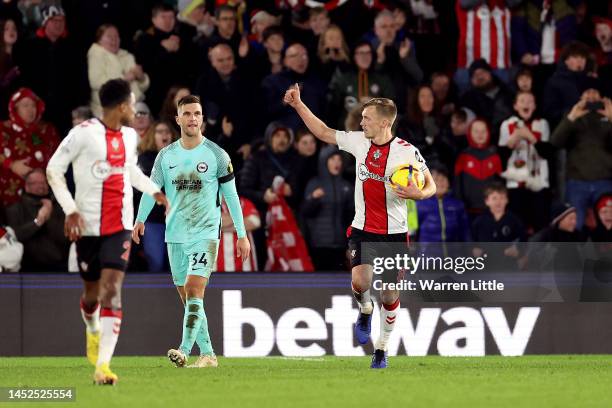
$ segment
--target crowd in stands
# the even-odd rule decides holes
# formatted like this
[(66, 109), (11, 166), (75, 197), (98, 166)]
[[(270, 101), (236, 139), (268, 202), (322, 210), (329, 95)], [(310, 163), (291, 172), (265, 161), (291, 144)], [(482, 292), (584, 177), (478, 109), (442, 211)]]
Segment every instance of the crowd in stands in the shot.
[[(408, 202), (411, 239), (429, 242), (612, 241), (612, 80), (612, 0), (171, 0), (163, 2), (23, 0), (4, 0), (0, 5), (0, 268), (16, 271), (15, 254), (22, 252), (22, 271), (65, 271), (71, 245), (63, 235), (64, 213), (50, 194), (44, 170), (55, 149), (73, 126), (102, 114), (97, 90), (109, 79), (123, 78), (130, 84), (136, 100), (134, 127), (140, 136), (139, 165), (149, 175), (157, 152), (177, 139), (176, 102), (189, 93), (200, 95), (205, 113), (205, 134), (231, 155), (247, 227), (256, 255), (248, 264), (236, 259), (230, 217), (224, 219), (218, 265), (223, 272), (261, 270), (274, 259), (275, 268), (298, 270), (311, 262), (315, 270), (347, 270), (345, 231), (352, 219), (355, 164), (352, 156), (317, 141), (282, 98), (287, 88), (298, 82), (303, 101), (332, 128), (360, 131), (361, 104), (374, 96), (394, 99), (399, 109), (394, 134), (416, 146), (425, 158), (439, 189), (434, 197), (418, 203)], [(142, 245), (133, 245), (131, 269), (156, 272), (169, 269), (164, 243), (164, 213), (159, 207), (149, 215)], [(284, 241), (271, 238), (274, 223), (290, 214), (296, 225), (282, 225)], [(277, 262), (288, 251), (293, 260)], [(517, 257), (510, 246), (505, 256)], [(278, 249), (283, 246), (299, 248), (294, 251)]]

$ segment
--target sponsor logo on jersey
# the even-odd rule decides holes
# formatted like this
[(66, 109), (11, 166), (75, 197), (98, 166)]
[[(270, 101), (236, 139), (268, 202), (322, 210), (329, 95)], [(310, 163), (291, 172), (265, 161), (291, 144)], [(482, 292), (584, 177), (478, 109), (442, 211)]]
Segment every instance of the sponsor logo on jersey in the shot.
[(123, 167), (113, 167), (108, 161), (104, 160), (96, 160), (92, 166), (91, 170), (92, 174), (95, 178), (103, 181), (107, 179), (110, 175), (119, 174), (123, 174)]
[(359, 165), (358, 172), (358, 176), (359, 180), (364, 181), (368, 180), (366, 179), (371, 179), (382, 182), (389, 182), (390, 180), (390, 176), (381, 176), (374, 173), (370, 172), (366, 165), (362, 163), (362, 164)]
[(94, 177), (100, 180), (106, 180), (110, 175), (112, 167), (108, 161), (102, 160), (98, 160), (93, 163), (92, 169), (92, 173)]
[(208, 170), (208, 166), (205, 162), (201, 162), (197, 164), (196, 168), (199, 173), (204, 173)]
[(233, 167), (231, 161), (228, 164), (227, 170), (228, 174), (234, 173), (233, 172)]

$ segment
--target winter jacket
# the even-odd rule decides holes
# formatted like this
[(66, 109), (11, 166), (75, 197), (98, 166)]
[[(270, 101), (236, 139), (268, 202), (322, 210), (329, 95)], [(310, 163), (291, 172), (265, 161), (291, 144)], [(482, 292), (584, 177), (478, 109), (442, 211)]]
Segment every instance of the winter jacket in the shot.
[[(319, 175), (308, 183), (304, 194), (303, 211), (306, 227), (308, 240), (311, 248), (344, 248), (346, 244), (346, 229), (350, 224), (354, 211), (353, 186), (347, 181), (343, 179), (341, 174), (332, 176), (327, 168), (327, 160), (334, 154), (339, 152), (335, 146), (330, 146), (323, 149), (319, 156)], [(321, 187), (325, 194), (321, 197), (316, 199), (312, 197), (313, 191)]]
[[(271, 138), (275, 131), (281, 128), (288, 128), (279, 122), (272, 122), (267, 127), (265, 133), (265, 147), (253, 153), (250, 158), (246, 161), (240, 173), (239, 188), (240, 194), (253, 202), (261, 214), (267, 213), (267, 205), (263, 199), (266, 190), (272, 187), (273, 180), (277, 176), (282, 176), (292, 189), (292, 196), (287, 198), (288, 203), (293, 206), (302, 198), (295, 196), (297, 189), (297, 182), (298, 154), (290, 147), (285, 153), (273, 153), (270, 146)], [(289, 129), (292, 140), (293, 138), (293, 132)]]
[[(109, 80), (113, 79), (122, 78), (136, 65), (134, 56), (130, 53), (121, 49), (115, 54), (108, 51), (95, 42), (89, 49), (87, 56), (89, 82), (91, 90), (91, 99), (90, 106), (95, 117), (102, 117), (102, 108), (100, 104), (99, 91), (102, 85)], [(148, 75), (145, 72), (142, 81), (134, 80), (130, 82), (131, 89), (135, 96), (137, 102), (144, 100), (144, 93), (148, 88), (150, 84)]]
[(41, 226), (36, 225), (34, 221), (42, 204), (40, 200), (44, 197), (39, 197), (28, 194), (24, 194), (19, 202), (7, 208), (7, 218), (10, 226), (14, 229), (17, 238), (24, 246), (24, 256), (22, 260), (22, 270), (27, 271), (64, 271), (67, 266), (67, 262), (70, 243), (64, 235), (64, 213), (56, 201), (52, 199), (53, 209), (49, 219)]
[(470, 229), (464, 205), (461, 201), (448, 194), (441, 198), (434, 196), (416, 203), (417, 207), (419, 224), (419, 234), (418, 238), (419, 242), (465, 242), (470, 240)]
[(587, 76), (585, 71), (579, 72), (574, 72), (569, 70), (563, 61), (560, 61), (555, 72), (547, 82), (544, 91), (542, 101), (542, 111), (548, 120), (552, 127), (556, 126), (567, 112), (578, 102), (583, 91), (585, 81), (587, 81)]
[(595, 112), (591, 112), (572, 122), (566, 116), (552, 133), (551, 142), (554, 146), (567, 149), (567, 179), (586, 181), (612, 179), (612, 123), (606, 118)]
[(483, 118), (492, 126), (494, 139), (496, 139), (501, 123), (508, 117), (512, 115), (513, 96), (509, 89), (494, 76), (493, 79), (496, 83), (496, 90), (492, 90), (488, 92), (478, 89), (472, 87), (466, 91), (461, 98), (460, 105), (469, 109), (476, 113), (477, 116)]
[(464, 202), (467, 210), (481, 210), (485, 208), (483, 192), (486, 185), (493, 181), (498, 180), (502, 169), (501, 160), (494, 146), (489, 146), (490, 138), (483, 145), (476, 145), (471, 138), (471, 125), (467, 136), (470, 146), (461, 152), (458, 157), (455, 164), (455, 192), (458, 198)]

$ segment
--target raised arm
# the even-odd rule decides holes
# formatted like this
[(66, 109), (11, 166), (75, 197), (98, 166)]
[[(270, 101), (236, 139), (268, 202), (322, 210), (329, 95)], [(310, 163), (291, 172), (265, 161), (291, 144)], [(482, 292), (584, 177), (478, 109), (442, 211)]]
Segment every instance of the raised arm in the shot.
[(283, 99), (284, 102), (294, 108), (307, 127), (313, 135), (322, 141), (329, 144), (337, 144), (336, 139), (336, 130), (330, 128), (314, 114), (312, 112), (302, 101), (300, 95), (299, 84), (295, 84), (287, 90)]

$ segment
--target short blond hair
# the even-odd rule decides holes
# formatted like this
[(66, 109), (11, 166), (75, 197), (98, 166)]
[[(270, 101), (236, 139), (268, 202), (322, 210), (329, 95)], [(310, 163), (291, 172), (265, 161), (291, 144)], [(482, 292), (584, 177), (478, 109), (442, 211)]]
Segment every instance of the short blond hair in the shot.
[(397, 116), (397, 107), (395, 103), (391, 99), (385, 98), (372, 98), (363, 105), (363, 109), (371, 106), (375, 107), (377, 113), (384, 118), (389, 119), (392, 126)]

